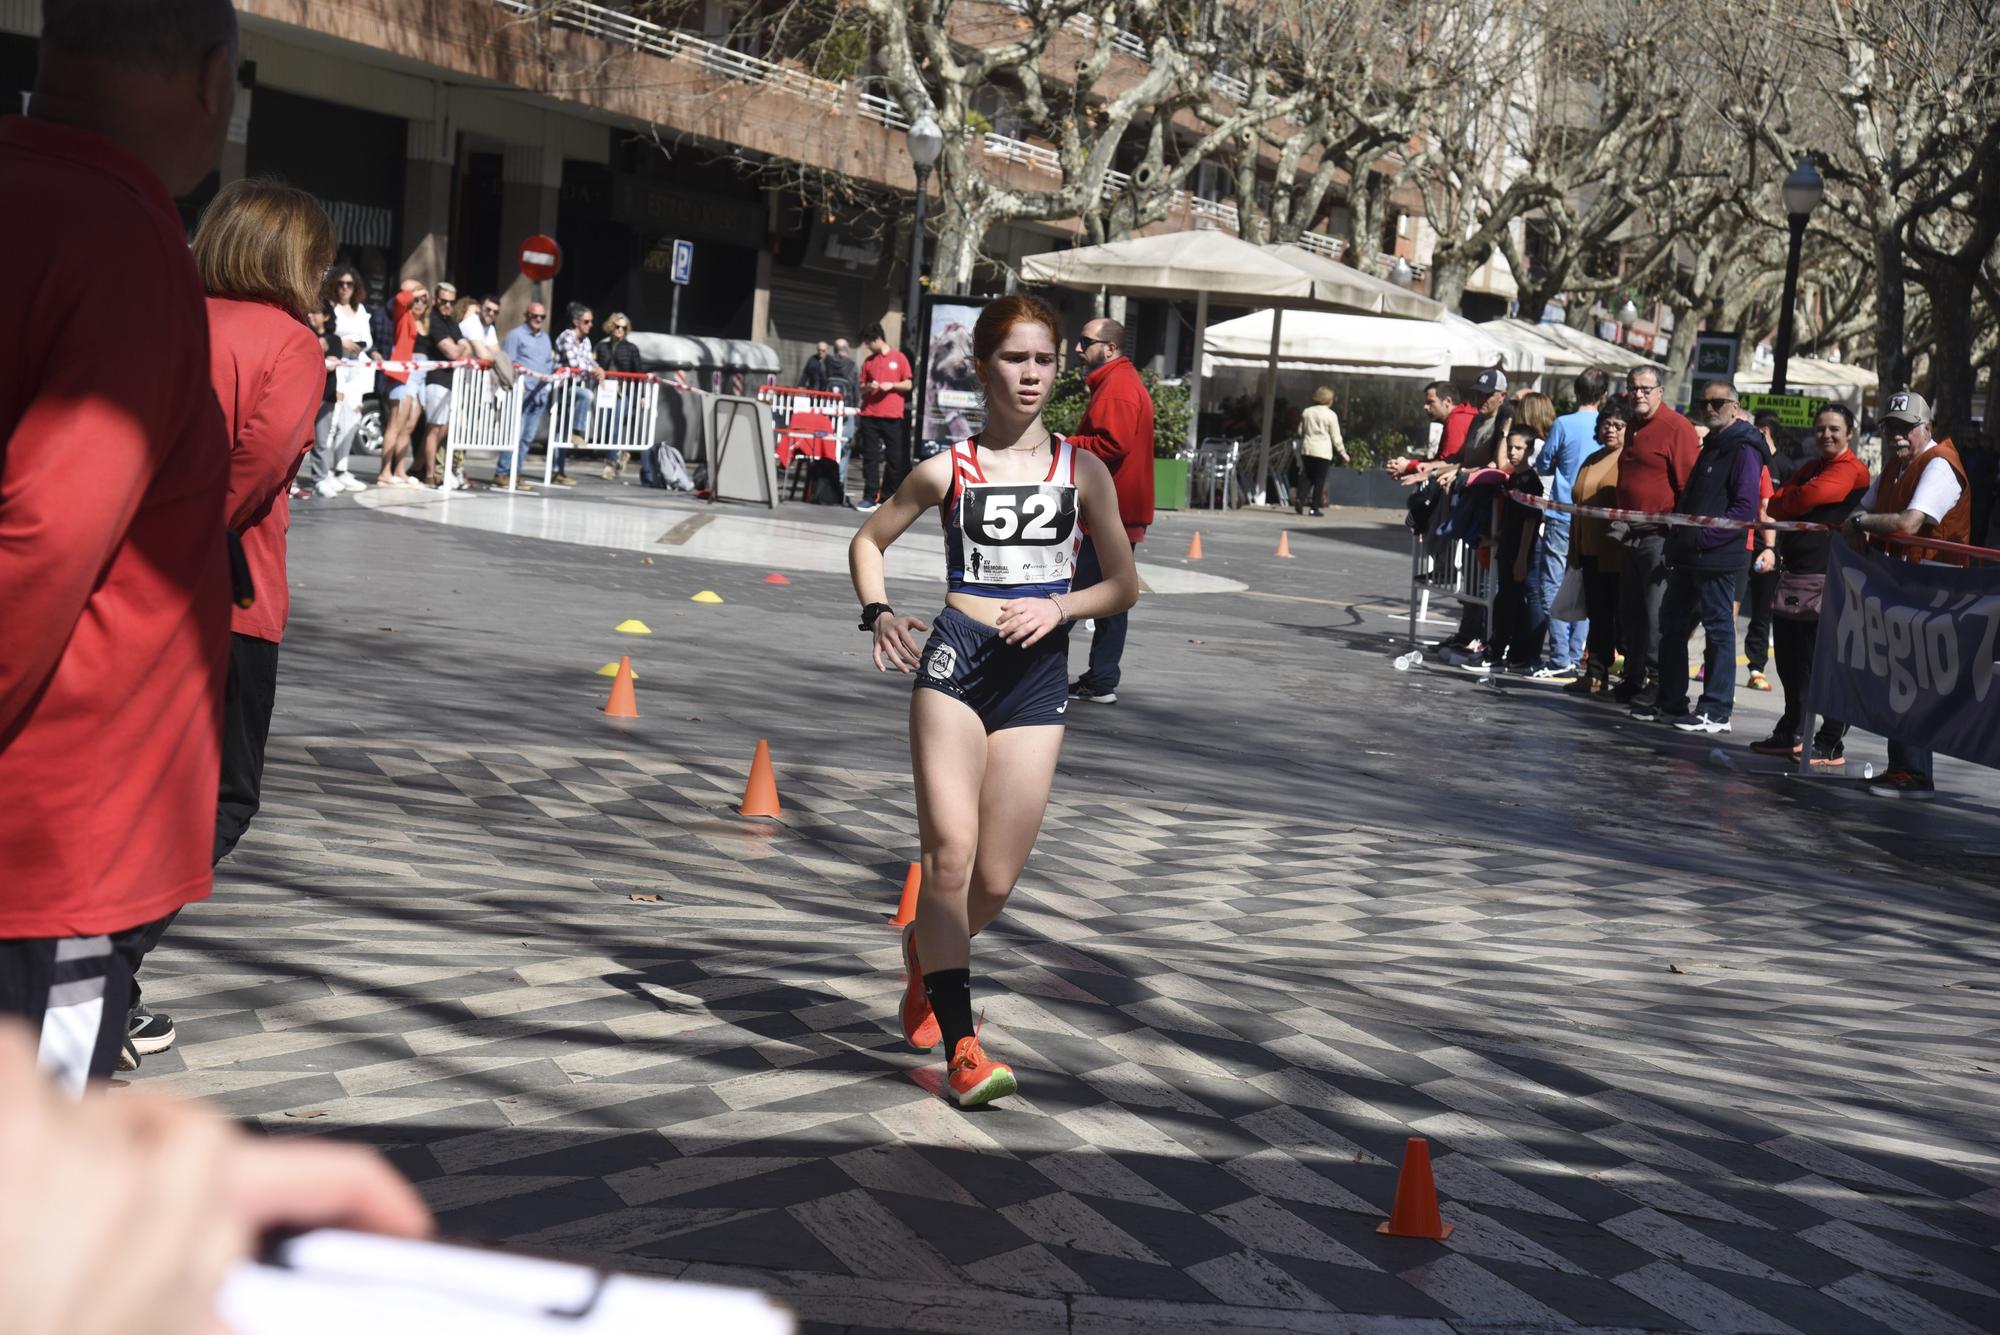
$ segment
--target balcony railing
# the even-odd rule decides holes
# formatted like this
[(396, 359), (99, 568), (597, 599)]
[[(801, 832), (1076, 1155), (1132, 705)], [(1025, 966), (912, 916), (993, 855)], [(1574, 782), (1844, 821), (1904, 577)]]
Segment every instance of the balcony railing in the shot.
[(726, 78), (781, 89), (807, 101), (830, 106), (841, 106), (849, 97), (849, 84), (814, 77), (799, 69), (753, 56), (688, 33), (582, 0), (563, 0), (546, 6), (530, 0), (495, 0), (501, 7), (524, 16), (542, 15), (555, 25), (603, 40), (669, 58), (688, 56), (699, 60), (703, 67)]
[(1314, 232), (1303, 232), (1299, 239), (1299, 244), (1304, 248), (1315, 252), (1337, 261), (1341, 259), (1346, 247), (1345, 239)]

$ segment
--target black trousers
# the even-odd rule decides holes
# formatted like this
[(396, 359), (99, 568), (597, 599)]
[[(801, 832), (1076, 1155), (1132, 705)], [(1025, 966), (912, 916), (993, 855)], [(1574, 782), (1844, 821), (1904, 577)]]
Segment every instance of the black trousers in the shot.
[(1620, 624), (1619, 612), (1620, 594), (1620, 575), (1617, 569), (1604, 570), (1598, 557), (1580, 558), (1586, 607), (1589, 623), (1586, 645), (1590, 673), (1600, 681), (1608, 681), (1611, 666), (1618, 653)]
[(35, 1034), (44, 1070), (67, 1092), (80, 1095), (86, 1080), (104, 1078), (114, 1071), (126, 1031), (136, 969), (148, 934), (155, 940), (167, 920), (93, 937), (0, 940), (0, 1015), (21, 1017)]
[(1779, 572), (1775, 568), (1766, 572), (1748, 570), (1746, 608), (1749, 620), (1744, 640), (1744, 650), (1749, 672), (1762, 672), (1769, 660), (1773, 631), (1773, 607)]
[(873, 502), (894, 494), (909, 471), (910, 462), (905, 420), (900, 418), (870, 417), (859, 417), (858, 439), (862, 452), (864, 475), (864, 501)]
[(219, 863), (236, 845), (261, 805), (261, 784), (270, 722), (273, 711), (280, 645), (273, 642), (233, 633), (225, 697), (220, 780), (212, 860)]
[[(1778, 617), (1773, 619), (1774, 657), (1784, 697), (1783, 712), (1775, 730), (1775, 736), (1796, 742), (1813, 665), (1819, 628), (1818, 619), (1802, 620)], [(1840, 752), (1848, 726), (1835, 718), (1821, 718), (1813, 740), (1819, 749)]]
[(1648, 703), (1656, 697), (1645, 693), (1657, 679), (1660, 659), (1660, 612), (1667, 585), (1663, 535), (1648, 534), (1626, 544), (1621, 555), (1619, 615), (1626, 666), (1621, 688)]
[(1331, 458), (1319, 458), (1305, 455), (1301, 460), (1304, 482), (1300, 504), (1312, 508), (1323, 508), (1326, 502), (1326, 484), (1332, 462)]

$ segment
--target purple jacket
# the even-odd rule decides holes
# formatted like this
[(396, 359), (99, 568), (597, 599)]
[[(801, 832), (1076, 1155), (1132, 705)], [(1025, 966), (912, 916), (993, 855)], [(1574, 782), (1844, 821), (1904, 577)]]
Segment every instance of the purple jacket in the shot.
[[(1707, 435), (1675, 511), (1681, 514), (1751, 521), (1757, 517), (1763, 461), (1761, 436), (1751, 424), (1737, 422)], [(1747, 563), (1745, 533), (1740, 529), (1677, 527), (1669, 528), (1664, 552), (1670, 566), (1710, 571), (1735, 571)]]

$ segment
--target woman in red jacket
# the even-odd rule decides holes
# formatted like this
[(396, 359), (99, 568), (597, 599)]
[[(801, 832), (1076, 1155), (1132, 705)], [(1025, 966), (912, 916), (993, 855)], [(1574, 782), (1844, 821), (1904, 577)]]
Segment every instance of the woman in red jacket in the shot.
[[(1751, 746), (1756, 753), (1797, 757), (1804, 741), (1797, 732), (1811, 675), (1831, 532), (1785, 531), (1755, 557), (1754, 572), (1778, 571), (1772, 626), (1775, 657), (1784, 692), (1784, 711), (1772, 736)], [(1817, 414), (1812, 430), (1818, 454), (1798, 468), (1768, 501), (1768, 515), (1775, 520), (1802, 520), (1838, 527), (1866, 491), (1871, 480), (1867, 466), (1852, 450), (1854, 415), (1843, 405), (1831, 402)], [(1810, 763), (1821, 768), (1842, 766), (1846, 723), (1824, 718), (1816, 731)]]
[(224, 753), (215, 847), (217, 861), (235, 845), (258, 807), (263, 757), (289, 600), (285, 563), (289, 485), (312, 441), (312, 427), (326, 377), (323, 349), (303, 318), (318, 302), (320, 279), (336, 249), (331, 223), (311, 194), (264, 180), (243, 180), (224, 187), (203, 215), (193, 242), (194, 258), (208, 296), (212, 383), (230, 432), (231, 462), (227, 523), (240, 537), (255, 590), (255, 604), (235, 610), (225, 713)]

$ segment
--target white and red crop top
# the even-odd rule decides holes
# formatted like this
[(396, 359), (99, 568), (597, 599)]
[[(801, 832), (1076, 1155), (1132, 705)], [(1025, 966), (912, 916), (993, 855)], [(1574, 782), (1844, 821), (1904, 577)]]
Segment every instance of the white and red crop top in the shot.
[(951, 449), (953, 476), (951, 488), (939, 511), (944, 531), (949, 592), (996, 598), (1038, 597), (1069, 592), (1081, 541), (1073, 448), (1064, 438), (1054, 437), (1048, 476), (1038, 483), (993, 483), (986, 480), (977, 460), (977, 438), (955, 443)]

